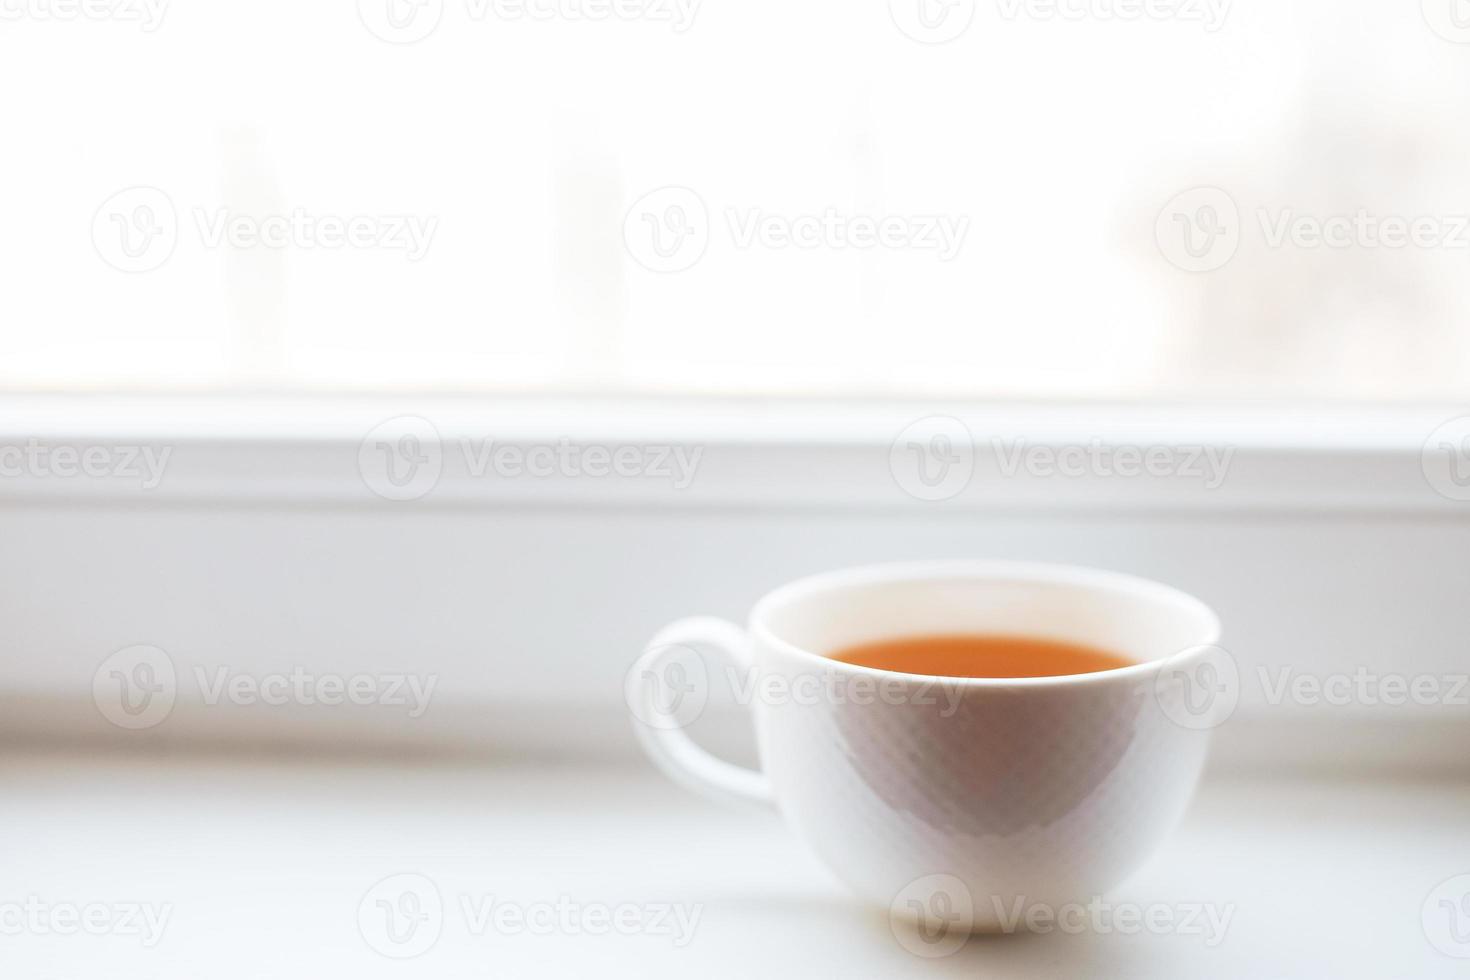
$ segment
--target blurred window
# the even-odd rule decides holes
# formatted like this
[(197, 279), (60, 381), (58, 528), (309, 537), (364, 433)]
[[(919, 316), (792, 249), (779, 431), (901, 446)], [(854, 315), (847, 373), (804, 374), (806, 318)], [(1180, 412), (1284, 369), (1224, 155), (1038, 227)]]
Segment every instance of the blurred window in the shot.
[(881, 0), (780, 3), (775, 0), (380, 0), (327, 4), (263, 0), (247, 5), (118, 0), (82, 5), (4, 0), (0, 47), (4, 133), (0, 189), (0, 386), (7, 388), (432, 389), (1221, 399), (1287, 396), (1413, 400), (1463, 395), (1470, 380), (1470, 45), (1451, 1), (1251, 0)]

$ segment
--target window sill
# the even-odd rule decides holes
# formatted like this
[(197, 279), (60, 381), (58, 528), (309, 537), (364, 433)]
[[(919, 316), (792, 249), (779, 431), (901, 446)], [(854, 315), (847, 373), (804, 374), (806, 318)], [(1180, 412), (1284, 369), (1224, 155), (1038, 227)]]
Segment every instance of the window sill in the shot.
[[(1464, 818), (1470, 795), (1462, 784), (1207, 779), (1182, 826), (1148, 865), (1104, 899), (1118, 906), (1215, 906), (1230, 916), (1213, 946), (1202, 935), (1107, 932), (974, 937), (952, 956), (923, 961), (899, 945), (884, 916), (860, 907), (774, 816), (724, 811), (687, 795), (647, 770), (489, 768), (336, 761), (244, 762), (197, 756), (152, 760), (11, 754), (6, 757), (5, 827), (11, 840), (26, 842), (7, 855), (8, 893), (59, 902), (125, 901), (171, 906), (172, 913), (156, 947), (129, 936), (7, 936), (5, 960), (15, 975), (105, 975), (119, 980), (194, 975), (204, 961), (217, 980), (290, 972), (299, 976), (412, 977), (542, 975), (553, 961), (559, 974), (649, 978), (907, 975), (919, 967), (934, 975), (1032, 977), (1124, 975), (1134, 979), (1255, 977), (1268, 962), (1273, 976), (1358, 978), (1462, 976), (1463, 964), (1431, 946), (1422, 926), (1424, 909), (1437, 885), (1465, 871)], [(667, 931), (601, 936), (480, 930), (464, 913), (492, 895), (498, 904), (682, 904), (700, 912), (682, 947)], [(444, 910), (437, 940), (418, 957), (399, 961), (378, 954), (358, 927), (357, 910), (374, 883), (402, 873), (425, 876), (440, 893)]]
[[(977, 404), (933, 410), (920, 403), (469, 397), (0, 395), (0, 446), (147, 447), (170, 453), (160, 481), (145, 489), (138, 478), (69, 477), (25, 467), (0, 479), (0, 501), (121, 501), (144, 506), (175, 502), (443, 506), (574, 506), (897, 510), (930, 516), (973, 511), (1166, 513), (1404, 513), (1451, 518), (1470, 516), (1470, 503), (1435, 490), (1425, 466), (1449, 466), (1432, 455), (1435, 431), (1458, 413), (1452, 408), (1356, 407), (1302, 409), (1085, 404)], [(429, 485), (385, 500), (381, 476), (363, 468), (385, 465), (392, 445), (365, 449), (365, 441), (393, 440), (402, 431), (423, 432), (440, 469)], [(934, 434), (969, 433), (961, 461), (969, 479), (931, 489), (899, 470), (920, 465), (914, 441), (927, 446)], [(610, 457), (621, 449), (641, 451), (627, 477), (615, 474)], [(383, 424), (404, 417), (426, 420), (432, 428), (394, 428)]]

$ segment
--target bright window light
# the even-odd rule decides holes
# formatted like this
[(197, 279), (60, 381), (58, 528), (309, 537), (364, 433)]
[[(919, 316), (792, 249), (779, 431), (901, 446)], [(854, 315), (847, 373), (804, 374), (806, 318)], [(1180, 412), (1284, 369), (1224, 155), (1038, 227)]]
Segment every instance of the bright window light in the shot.
[(1311, 0), (1289, 5), (1239, 0), (895, 0), (713, 3), (708, 0), (363, 0), (357, 3), (172, 4), (166, 0), (101, 0), (95, 4), (5, 0), (0, 45), (4, 127), (0, 385), (10, 389), (380, 389), (1160, 399), (1287, 397), (1416, 400), (1462, 395), (1470, 381), (1470, 138), (1462, 110), (1470, 90), (1469, 32), (1433, 4)]

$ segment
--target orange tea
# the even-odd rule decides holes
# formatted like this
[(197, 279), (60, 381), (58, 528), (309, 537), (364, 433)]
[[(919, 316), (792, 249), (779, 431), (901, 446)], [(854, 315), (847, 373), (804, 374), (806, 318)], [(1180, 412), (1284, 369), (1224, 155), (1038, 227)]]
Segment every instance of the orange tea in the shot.
[(1027, 636), (954, 634), (911, 636), (851, 646), (829, 654), (832, 659), (869, 668), (915, 674), (968, 678), (1014, 678), (1055, 676), (1098, 672), (1132, 665), (1135, 661), (1110, 651), (1071, 642)]

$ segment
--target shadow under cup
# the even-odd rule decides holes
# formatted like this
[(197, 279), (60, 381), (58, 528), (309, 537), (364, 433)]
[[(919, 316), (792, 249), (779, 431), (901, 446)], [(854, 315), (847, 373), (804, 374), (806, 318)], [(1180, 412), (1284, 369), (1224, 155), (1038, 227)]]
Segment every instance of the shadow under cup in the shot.
[[(763, 768), (783, 815), (840, 877), (871, 903), (908, 916), (915, 889), (937, 888), (963, 928), (988, 931), (1013, 928), (1016, 903), (1051, 907), (1096, 898), (1141, 865), (1182, 816), (1205, 761), (1210, 730), (1187, 713), (1187, 675), (1218, 637), (1218, 620), (1208, 607), (1178, 590), (1132, 576), (1067, 566), (966, 562), (873, 567), (800, 580), (765, 597), (751, 615), (754, 665), (766, 696), (755, 699), (756, 727)], [(875, 670), (822, 656), (861, 643), (932, 634), (1012, 634), (1084, 644), (1123, 654), (1134, 665), (1097, 673), (1025, 678), (943, 678)]]

